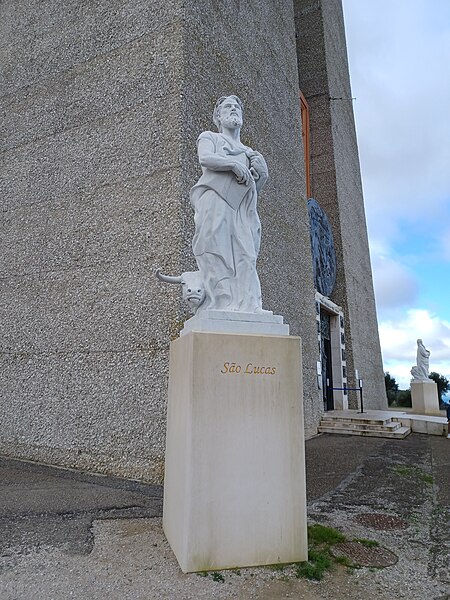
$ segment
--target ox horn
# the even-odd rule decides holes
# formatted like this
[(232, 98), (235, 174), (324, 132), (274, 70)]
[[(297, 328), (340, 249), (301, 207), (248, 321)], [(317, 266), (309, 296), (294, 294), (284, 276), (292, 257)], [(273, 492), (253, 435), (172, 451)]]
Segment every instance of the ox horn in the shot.
[(181, 276), (170, 276), (162, 274), (160, 269), (157, 269), (156, 274), (157, 278), (161, 281), (165, 282), (170, 283), (180, 284), (182, 280)]

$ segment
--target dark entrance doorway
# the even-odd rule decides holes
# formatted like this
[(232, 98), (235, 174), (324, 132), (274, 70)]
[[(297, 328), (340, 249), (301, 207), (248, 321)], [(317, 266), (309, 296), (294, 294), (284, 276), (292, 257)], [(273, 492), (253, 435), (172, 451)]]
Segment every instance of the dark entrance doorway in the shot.
[(333, 386), (332, 364), (331, 341), (331, 318), (330, 314), (321, 310), (320, 315), (321, 337), (321, 355), (322, 377), (322, 388), (324, 407), (325, 411), (329, 411), (334, 410), (334, 397), (332, 388)]

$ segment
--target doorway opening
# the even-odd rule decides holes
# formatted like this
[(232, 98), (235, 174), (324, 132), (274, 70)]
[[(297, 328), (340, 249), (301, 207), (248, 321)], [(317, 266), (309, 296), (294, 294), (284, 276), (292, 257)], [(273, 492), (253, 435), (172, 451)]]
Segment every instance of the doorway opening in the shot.
[(318, 385), (321, 389), (324, 411), (345, 410), (348, 406), (346, 360), (344, 318), (342, 309), (328, 298), (316, 291), (316, 304), (317, 310), (316, 314), (319, 348), (318, 379)]
[(325, 412), (334, 410), (333, 378), (332, 352), (331, 343), (331, 329), (330, 327), (331, 315), (322, 310), (320, 312), (321, 349), (322, 390), (324, 407)]

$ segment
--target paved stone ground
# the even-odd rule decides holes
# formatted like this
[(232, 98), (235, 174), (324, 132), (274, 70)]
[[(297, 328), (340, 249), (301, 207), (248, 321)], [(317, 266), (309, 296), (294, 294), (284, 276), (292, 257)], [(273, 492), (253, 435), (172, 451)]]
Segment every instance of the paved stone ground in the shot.
[[(0, 462), (0, 600), (125, 599), (142, 600), (231, 598), (269, 600), (288, 597), (307, 600), (374, 599), (404, 598), (422, 600), (450, 600), (450, 439), (414, 434), (402, 441), (331, 435), (322, 435), (307, 442), (307, 481), (308, 515), (311, 522), (318, 522), (341, 529), (349, 539), (360, 538), (375, 540), (398, 556), (398, 564), (384, 569), (365, 568), (349, 572), (343, 567), (337, 568), (320, 583), (296, 579), (292, 570), (276, 571), (269, 568), (247, 569), (202, 577), (196, 574), (182, 575), (161, 530), (162, 492), (160, 487), (106, 477), (83, 474), (4, 458)], [(375, 530), (358, 522), (358, 515), (367, 513), (388, 514), (407, 521), (406, 529)]]

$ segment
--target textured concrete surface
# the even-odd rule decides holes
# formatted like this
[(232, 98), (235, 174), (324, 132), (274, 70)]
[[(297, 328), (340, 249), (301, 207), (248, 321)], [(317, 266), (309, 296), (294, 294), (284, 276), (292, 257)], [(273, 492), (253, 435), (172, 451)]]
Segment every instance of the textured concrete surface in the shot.
[(182, 326), (177, 290), (157, 284), (153, 272), (159, 264), (176, 273), (180, 268), (181, 229), (180, 216), (180, 95), (182, 76), (182, 43), (179, 4), (155, 1), (91, 2), (47, 0), (43, 2), (2, 2), (0, 10), (0, 50), (3, 66), (0, 92), (4, 114), (0, 149), (2, 210), (0, 220), (2, 263), (0, 270), (1, 366), (0, 370), (2, 415), (0, 449), (7, 454), (77, 468), (161, 482), (163, 471), (165, 415), (169, 342)]
[(2, 71), (0, 90), (4, 112), (0, 150), (2, 210), (0, 220), (2, 263), (0, 270), (0, 315), (2, 324), (0, 383), (3, 411), (0, 429), (0, 451), (12, 456), (151, 481), (162, 480), (169, 341), (178, 334), (186, 314), (180, 306), (179, 289), (156, 282), (153, 275), (156, 266), (174, 274), (193, 267), (191, 244), (193, 217), (187, 194), (198, 176), (196, 139), (201, 130), (212, 127), (211, 114), (216, 98), (225, 92), (238, 92), (246, 103), (244, 141), (258, 148), (267, 158), (272, 179), (261, 199), (260, 210), (263, 227), (263, 244), (259, 266), (266, 307), (284, 315), (293, 333), (303, 335), (306, 433), (315, 434), (321, 406), (315, 379), (316, 346), (310, 251), (305, 198), (294, 24), (291, 4), (250, 2), (238, 6), (206, 2), (91, 2), (47, 0), (38, 6), (25, 1), (1, 3), (0, 16)]
[[(364, 398), (366, 406), (373, 409), (387, 408), (373, 287), (355, 128), (345, 40), (341, 0), (300, 0), (295, 2), (300, 86), (310, 106), (312, 187), (313, 196), (326, 212), (332, 227), (337, 256), (337, 281), (331, 299), (344, 309), (347, 370), (349, 387), (355, 387), (354, 370), (358, 369), (360, 377), (364, 378)], [(356, 393), (349, 392), (349, 408), (358, 408), (358, 402)]]
[[(448, 598), (450, 547), (450, 440), (413, 433), (407, 440), (355, 439), (350, 436), (323, 435), (306, 441), (308, 520), (336, 527), (349, 538), (374, 540), (398, 556), (398, 563), (386, 569), (363, 568), (348, 572), (343, 568), (334, 569), (321, 583), (295, 579), (292, 569), (276, 570), (265, 568), (231, 571), (206, 577), (182, 573), (162, 533), (161, 518), (162, 491), (160, 487), (107, 477), (89, 475), (4, 459), (0, 459), (0, 474), (3, 484), (0, 494), (0, 597), (5, 600), (30, 600), (36, 598), (99, 600), (108, 597), (114, 600), (161, 598), (184, 600), (202, 598), (277, 600), (281, 598), (343, 600), (391, 600), (395, 598), (442, 600)], [(388, 516), (406, 521), (406, 528), (379, 530), (362, 524), (358, 517), (367, 513)]]
[[(156, 267), (178, 274), (195, 266), (191, 251), (193, 212), (188, 202), (188, 191), (199, 175), (195, 140), (201, 131), (212, 127), (211, 115), (216, 97), (234, 91), (245, 103), (243, 142), (258, 149), (267, 158), (271, 178), (260, 198), (263, 237), (258, 265), (265, 307), (285, 316), (293, 334), (302, 336), (305, 430), (308, 437), (316, 433), (323, 405), (315, 376), (318, 355), (307, 208), (306, 206), (295, 23), (292, 1), (7, 0), (0, 4), (0, 97), (3, 111), (0, 125), (0, 318), (3, 326), (0, 346), (0, 453), (70, 467), (161, 483), (163, 468), (169, 341), (177, 336), (187, 313), (180, 305), (179, 290), (154, 280)], [(349, 244), (347, 261), (353, 288), (347, 287), (348, 350), (357, 344), (369, 344), (354, 351), (360, 357), (377, 356), (373, 318), (366, 315), (370, 287), (365, 266), (355, 270), (353, 252), (366, 251), (363, 230), (360, 246), (342, 237), (342, 244)], [(339, 181), (355, 178), (360, 185), (351, 111), (332, 118), (327, 102), (315, 104), (315, 139), (323, 133), (322, 148), (338, 141), (346, 158), (339, 178), (326, 162), (315, 174), (332, 183), (332, 191), (341, 190)], [(342, 34), (341, 22), (333, 29), (333, 11), (324, 37), (320, 11), (303, 13), (308, 32), (304, 40), (311, 45), (300, 57), (300, 75), (309, 78), (308, 93), (314, 95), (313, 65), (321, 73), (325, 65), (310, 51)], [(336, 86), (346, 85), (346, 65), (330, 65), (336, 71)], [(370, 388), (369, 362), (357, 363)], [(312, 141), (316, 165), (321, 159), (320, 147)], [(330, 138), (329, 126), (340, 128), (336, 140)], [(361, 276), (369, 286), (359, 299)], [(345, 58), (341, 47), (335, 61)]]

